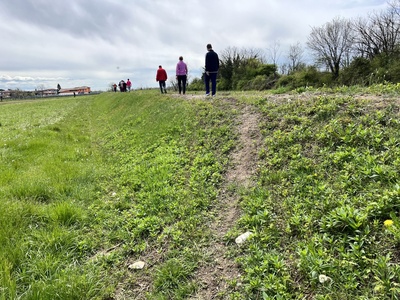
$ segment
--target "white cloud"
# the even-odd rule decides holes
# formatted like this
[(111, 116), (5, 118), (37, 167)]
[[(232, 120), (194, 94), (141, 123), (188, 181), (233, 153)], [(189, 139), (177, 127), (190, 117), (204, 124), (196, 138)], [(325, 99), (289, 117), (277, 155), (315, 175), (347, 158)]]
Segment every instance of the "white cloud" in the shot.
[(279, 43), (282, 59), (289, 45), (299, 42), (304, 45), (312, 26), (320, 26), (338, 16), (349, 18), (364, 15), (374, 10), (380, 10), (386, 7), (386, 1), (360, 0), (327, 0), (323, 1), (311, 0), (249, 0), (245, 1), (223, 0), (189, 0), (180, 2), (169, 0), (136, 0), (132, 1), (116, 0), (76, 0), (62, 1), (40, 0), (1, 0), (0, 5), (0, 29), (1, 35), (0, 60), (0, 88), (11, 88), (32, 89), (38, 84), (53, 87), (59, 83), (64, 87), (75, 85), (89, 85), (95, 90), (105, 90), (111, 82), (117, 82), (122, 79), (131, 78), (134, 88), (156, 86), (155, 73), (159, 64), (163, 65), (172, 78), (178, 58), (181, 54), (187, 63), (192, 78), (200, 75), (204, 63), (205, 45), (211, 42), (218, 53), (229, 47), (268, 49)]

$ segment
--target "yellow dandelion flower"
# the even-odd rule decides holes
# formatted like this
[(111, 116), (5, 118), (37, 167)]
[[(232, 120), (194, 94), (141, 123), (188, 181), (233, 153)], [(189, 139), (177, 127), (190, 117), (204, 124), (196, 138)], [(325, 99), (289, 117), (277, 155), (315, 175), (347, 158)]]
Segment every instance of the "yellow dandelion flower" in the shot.
[(385, 220), (384, 222), (384, 226), (387, 227), (394, 225), (393, 224), (393, 220), (387, 219), (389, 220)]

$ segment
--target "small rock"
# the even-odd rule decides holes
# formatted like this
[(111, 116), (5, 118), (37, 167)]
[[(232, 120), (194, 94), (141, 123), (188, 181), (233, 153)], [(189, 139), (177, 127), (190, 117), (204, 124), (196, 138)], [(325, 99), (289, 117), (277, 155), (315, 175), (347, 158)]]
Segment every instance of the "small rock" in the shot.
[(138, 270), (139, 269), (143, 269), (145, 265), (145, 262), (141, 261), (138, 261), (128, 266), (128, 269), (132, 269), (130, 270), (134, 269)]
[(246, 232), (242, 234), (235, 239), (236, 244), (239, 244), (237, 245), (244, 243), (252, 234), (252, 233), (248, 231), (249, 232)]
[(333, 280), (329, 277), (323, 274), (320, 274), (319, 277), (319, 281), (320, 283), (324, 283), (328, 281), (329, 281)]

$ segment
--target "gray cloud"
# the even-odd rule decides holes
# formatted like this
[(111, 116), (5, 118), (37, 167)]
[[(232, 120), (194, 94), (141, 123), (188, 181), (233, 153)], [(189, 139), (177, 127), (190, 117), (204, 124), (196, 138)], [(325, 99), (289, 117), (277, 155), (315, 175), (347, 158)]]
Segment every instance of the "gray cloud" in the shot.
[(282, 60), (289, 45), (299, 42), (304, 44), (312, 26), (320, 26), (337, 16), (350, 17), (367, 14), (366, 12), (385, 7), (387, 1), (369, 0), (327, 0), (323, 1), (309, 0), (250, 0), (246, 1), (218, 0), (189, 0), (185, 1), (159, 0), (106, 0), (100, 1), (86, 0), (53, 1), (47, 0), (2, 0), (0, 4), (0, 30), (1, 34), (0, 61), (0, 88), (14, 88), (31, 89), (36, 84), (43, 84), (53, 88), (57, 81), (62, 80), (62, 86), (77, 85), (91, 85), (93, 89), (106, 89), (109, 83), (128, 78), (132, 79), (134, 87), (146, 87), (157, 86), (154, 79), (157, 66), (162, 63), (172, 78), (179, 55), (183, 55), (192, 78), (200, 75), (204, 62), (205, 44), (212, 43), (216, 51), (222, 51), (228, 47), (268, 49), (279, 42)]
[(100, 37), (106, 40), (112, 40), (114, 36), (113, 33), (117, 31), (121, 22), (129, 19), (129, 12), (125, 7), (124, 2), (121, 1), (115, 4), (111, 1), (95, 1), (91, 0), (83, 1), (58, 1), (36, 0), (3, 0), (0, 4), (0, 8), (3, 12), (3, 14), (12, 16), (13, 20), (17, 20), (25, 23), (31, 26), (39, 27), (45, 30), (52, 30), (64, 32), (79, 38), (84, 37)]

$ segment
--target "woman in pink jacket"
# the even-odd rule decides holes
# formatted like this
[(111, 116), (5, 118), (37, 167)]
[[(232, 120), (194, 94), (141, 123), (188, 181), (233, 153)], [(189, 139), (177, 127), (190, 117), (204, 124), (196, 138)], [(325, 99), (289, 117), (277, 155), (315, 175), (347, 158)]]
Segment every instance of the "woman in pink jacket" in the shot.
[(183, 92), (184, 95), (186, 91), (187, 73), (188, 73), (187, 66), (185, 62), (183, 62), (183, 58), (181, 55), (179, 58), (179, 61), (176, 66), (176, 78), (178, 82), (179, 94), (180, 94)]

